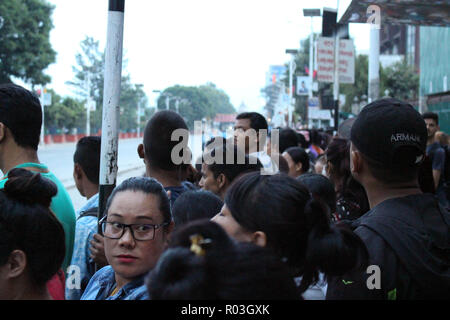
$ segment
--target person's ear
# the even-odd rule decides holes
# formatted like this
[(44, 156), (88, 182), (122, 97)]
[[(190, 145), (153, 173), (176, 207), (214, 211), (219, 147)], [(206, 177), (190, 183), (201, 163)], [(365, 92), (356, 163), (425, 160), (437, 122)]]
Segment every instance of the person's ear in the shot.
[(265, 233), (261, 231), (256, 231), (251, 234), (251, 242), (261, 247), (266, 247), (267, 243), (267, 237)]
[(84, 172), (80, 165), (77, 163), (75, 163), (74, 166), (74, 178), (78, 179), (76, 180), (81, 180), (82, 177)]
[(142, 143), (138, 145), (138, 147), (137, 151), (140, 158), (145, 160), (145, 156), (144, 147)]
[(302, 168), (303, 167), (301, 162), (300, 162), (295, 165), (295, 169), (297, 172), (301, 172)]
[(219, 174), (219, 175), (216, 180), (218, 184), (219, 189), (223, 189), (227, 184), (227, 179), (223, 173)]
[(6, 135), (6, 132), (7, 128), (1, 121), (0, 123), (0, 142), (1, 142), (5, 139)]
[(362, 158), (360, 152), (359, 152), (356, 150), (351, 150), (351, 158), (350, 169), (352, 174), (358, 174), (360, 171), (361, 173), (362, 163)]
[(25, 253), (21, 250), (15, 250), (10, 253), (7, 262), (8, 269), (7, 273), (7, 277), (11, 279), (16, 278), (23, 274), (26, 268), (27, 264), (27, 258)]

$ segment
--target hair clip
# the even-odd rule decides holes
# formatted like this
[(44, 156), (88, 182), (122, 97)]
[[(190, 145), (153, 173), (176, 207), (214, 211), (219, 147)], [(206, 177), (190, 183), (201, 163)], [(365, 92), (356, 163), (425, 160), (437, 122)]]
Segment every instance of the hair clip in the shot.
[(191, 243), (190, 250), (198, 256), (204, 256), (205, 254), (205, 250), (202, 246), (202, 245), (211, 243), (212, 242), (211, 239), (204, 239), (202, 235), (198, 234), (193, 234), (195, 235), (191, 235), (189, 239), (190, 239)]

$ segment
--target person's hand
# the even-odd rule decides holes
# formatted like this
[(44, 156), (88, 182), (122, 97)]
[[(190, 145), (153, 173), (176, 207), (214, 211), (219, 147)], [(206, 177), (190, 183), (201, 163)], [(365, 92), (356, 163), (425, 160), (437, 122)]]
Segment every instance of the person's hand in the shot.
[(98, 234), (94, 234), (93, 238), (90, 242), (91, 245), (89, 249), (91, 253), (90, 256), (94, 261), (97, 265), (99, 269), (109, 264), (106, 258), (104, 251), (104, 238), (102, 235)]

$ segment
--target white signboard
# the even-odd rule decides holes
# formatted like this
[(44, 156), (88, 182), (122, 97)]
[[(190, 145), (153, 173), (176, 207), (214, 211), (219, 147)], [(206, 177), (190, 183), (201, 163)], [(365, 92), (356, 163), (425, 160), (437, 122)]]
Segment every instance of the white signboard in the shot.
[(343, 39), (339, 42), (340, 47), (339, 52), (339, 83), (346, 83), (353, 84), (355, 81), (355, 52), (353, 42), (353, 40)]
[(317, 80), (320, 82), (334, 82), (334, 38), (328, 37), (319, 37), (317, 43)]
[[(334, 62), (335, 58), (334, 56), (335, 48), (334, 43), (334, 38), (326, 37), (319, 37), (317, 44), (317, 78), (319, 82), (334, 82)], [(353, 40), (344, 39), (340, 40), (339, 57), (339, 83), (354, 83), (355, 65), (355, 52), (353, 42)]]

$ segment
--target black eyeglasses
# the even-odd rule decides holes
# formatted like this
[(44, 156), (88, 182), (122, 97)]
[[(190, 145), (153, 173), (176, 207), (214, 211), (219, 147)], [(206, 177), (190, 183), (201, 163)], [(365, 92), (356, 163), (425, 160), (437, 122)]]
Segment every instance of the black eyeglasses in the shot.
[(106, 238), (113, 239), (120, 239), (124, 234), (126, 228), (129, 228), (134, 239), (138, 241), (142, 241), (153, 240), (155, 235), (155, 230), (161, 227), (163, 227), (169, 224), (168, 221), (158, 225), (150, 224), (125, 224), (117, 222), (110, 222), (106, 221), (107, 216), (105, 216), (98, 222), (101, 226), (103, 234)]

